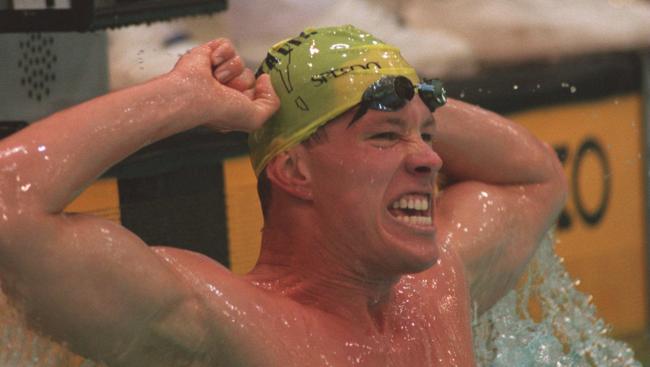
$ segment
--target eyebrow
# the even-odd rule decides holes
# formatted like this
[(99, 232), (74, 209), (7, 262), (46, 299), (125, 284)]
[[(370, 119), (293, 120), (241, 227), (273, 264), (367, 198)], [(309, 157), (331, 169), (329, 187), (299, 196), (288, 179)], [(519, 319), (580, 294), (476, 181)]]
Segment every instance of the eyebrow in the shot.
[[(435, 127), (435, 121), (432, 115), (430, 114), (425, 120), (424, 119), (420, 125), (420, 129), (421, 128)], [(397, 125), (401, 126), (406, 125), (406, 121), (400, 118), (392, 117), (391, 117), (383, 121), (387, 122), (392, 125)]]
[[(406, 124), (406, 121), (401, 118), (397, 117), (390, 117), (377, 123), (382, 123), (386, 122), (392, 125), (395, 125), (401, 127)], [(429, 114), (427, 118), (424, 119), (420, 126), (422, 128), (435, 127), (436, 123), (435, 118), (434, 120), (433, 114)], [(353, 120), (348, 124), (347, 128), (350, 128), (357, 120)]]

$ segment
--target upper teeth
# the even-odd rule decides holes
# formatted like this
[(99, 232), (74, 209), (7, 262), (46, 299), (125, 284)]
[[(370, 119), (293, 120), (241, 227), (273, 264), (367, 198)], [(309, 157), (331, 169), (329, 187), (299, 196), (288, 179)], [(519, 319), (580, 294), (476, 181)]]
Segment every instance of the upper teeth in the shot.
[(406, 195), (393, 202), (392, 207), (395, 209), (407, 209), (424, 210), (428, 210), (429, 206), (429, 200), (428, 196), (424, 195)]

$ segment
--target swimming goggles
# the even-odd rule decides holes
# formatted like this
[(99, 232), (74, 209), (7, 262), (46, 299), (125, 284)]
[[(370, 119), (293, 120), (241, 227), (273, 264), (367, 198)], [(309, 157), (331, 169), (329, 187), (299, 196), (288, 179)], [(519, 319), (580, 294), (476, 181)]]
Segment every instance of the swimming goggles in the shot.
[(358, 109), (353, 118), (351, 123), (360, 118), (370, 109), (381, 111), (396, 111), (404, 107), (414, 96), (416, 88), (420, 97), (431, 112), (442, 106), (446, 103), (446, 92), (441, 81), (437, 79), (424, 79), (418, 85), (414, 85), (411, 80), (404, 76), (385, 76), (371, 84), (365, 91)]

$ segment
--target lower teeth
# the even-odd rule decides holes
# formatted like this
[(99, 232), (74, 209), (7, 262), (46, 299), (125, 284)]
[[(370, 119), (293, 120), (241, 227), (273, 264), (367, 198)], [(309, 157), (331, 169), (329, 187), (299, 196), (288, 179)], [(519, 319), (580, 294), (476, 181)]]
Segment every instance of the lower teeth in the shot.
[(404, 222), (412, 224), (429, 225), (432, 223), (431, 217), (417, 216), (399, 216), (398, 219)]

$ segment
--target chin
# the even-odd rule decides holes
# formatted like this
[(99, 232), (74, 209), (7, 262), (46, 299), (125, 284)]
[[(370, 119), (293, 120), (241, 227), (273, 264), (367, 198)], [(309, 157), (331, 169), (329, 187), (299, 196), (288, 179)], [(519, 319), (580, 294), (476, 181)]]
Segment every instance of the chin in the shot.
[(390, 267), (399, 273), (404, 274), (418, 273), (427, 270), (436, 264), (440, 255), (440, 250), (435, 240), (435, 228), (427, 228), (425, 233), (404, 233), (400, 231), (399, 233), (392, 233), (386, 230), (381, 231), (386, 244), (390, 250), (386, 251), (387, 255), (384, 259), (390, 261)]
[(402, 272), (406, 274), (418, 273), (426, 270), (432, 267), (438, 262), (439, 256), (437, 246), (434, 245), (433, 251), (430, 250), (425, 253), (419, 253), (414, 256), (410, 256), (410, 259), (405, 259)]

